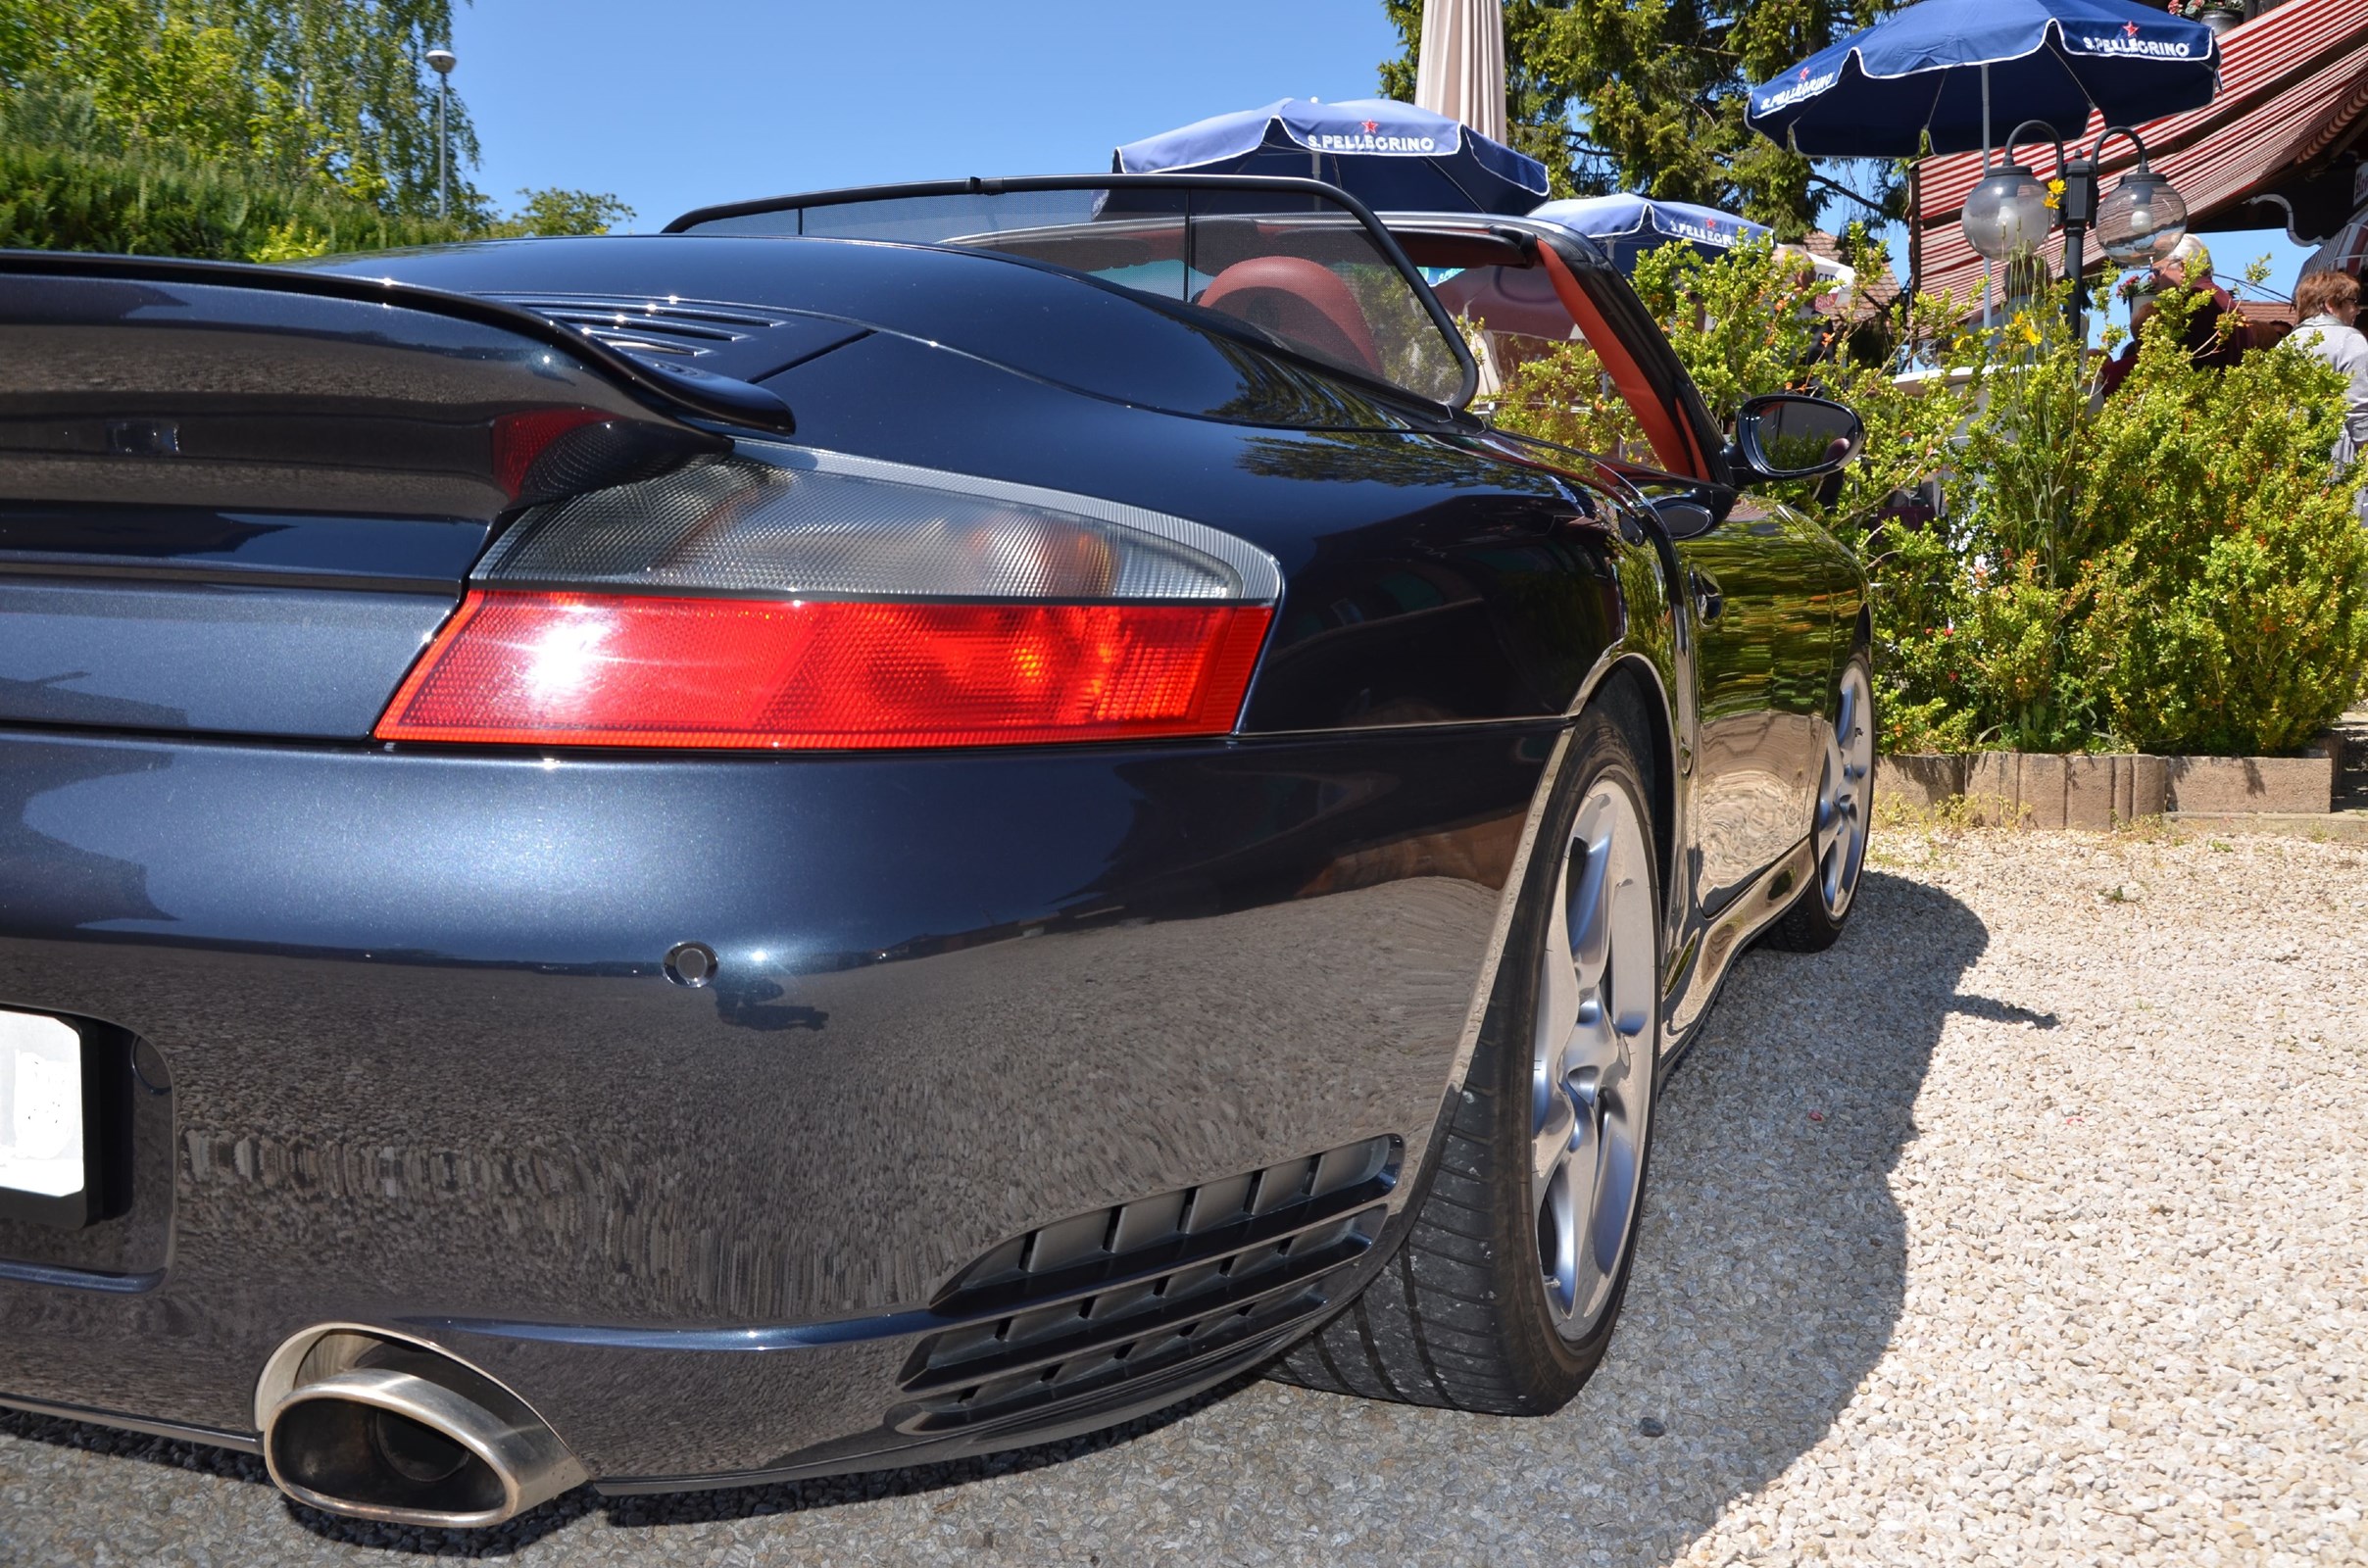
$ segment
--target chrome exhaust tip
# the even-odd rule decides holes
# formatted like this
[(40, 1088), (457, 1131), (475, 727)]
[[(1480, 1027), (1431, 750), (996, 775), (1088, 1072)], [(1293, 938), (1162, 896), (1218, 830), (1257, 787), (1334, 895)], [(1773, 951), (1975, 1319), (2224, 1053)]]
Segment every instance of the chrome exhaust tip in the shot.
[(499, 1524), (584, 1482), (587, 1473), (554, 1432), (525, 1402), (490, 1377), (437, 1348), (379, 1330), (353, 1325), (323, 1325), (295, 1336), (272, 1355), (258, 1386), (257, 1406), (267, 1469), (283, 1492), (306, 1504), (346, 1517), (438, 1528), (473, 1528)]

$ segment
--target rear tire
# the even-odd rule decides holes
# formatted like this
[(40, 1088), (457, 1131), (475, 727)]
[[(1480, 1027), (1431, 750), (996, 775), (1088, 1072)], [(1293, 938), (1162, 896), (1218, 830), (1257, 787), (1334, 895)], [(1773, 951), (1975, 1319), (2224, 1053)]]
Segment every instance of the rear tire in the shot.
[(1833, 717), (1810, 829), (1815, 862), (1810, 881), (1790, 908), (1761, 938), (1765, 946), (1779, 951), (1820, 952), (1834, 946), (1847, 922), (1862, 871), (1871, 830), (1876, 718), (1868, 657), (1862, 650), (1852, 655), (1836, 686)]
[(1575, 730), (1564, 774), (1540, 833), (1464, 1089), (1404, 1244), (1360, 1297), (1269, 1370), (1282, 1380), (1324, 1391), (1495, 1414), (1546, 1414), (1574, 1396), (1602, 1359), (1619, 1314), (1635, 1250), (1654, 1105), (1661, 988), (1658, 860), (1641, 769), (1627, 739), (1602, 712), (1590, 712)]

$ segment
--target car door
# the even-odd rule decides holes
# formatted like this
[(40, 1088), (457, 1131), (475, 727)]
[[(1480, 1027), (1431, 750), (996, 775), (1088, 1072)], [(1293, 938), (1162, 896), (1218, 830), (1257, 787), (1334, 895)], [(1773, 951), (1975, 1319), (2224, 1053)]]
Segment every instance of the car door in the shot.
[[(1631, 476), (1661, 513), (1689, 586), (1698, 712), (1689, 812), (1700, 903), (1714, 911), (1807, 834), (1821, 760), (1821, 724), (1831, 671), (1832, 546), (1812, 525), (1782, 506), (1727, 488), (1716, 426), (1655, 322), (1602, 256), (1544, 225), (1455, 233), (1447, 224), (1393, 224), (1417, 261), (1449, 272), (1440, 297), (1481, 339), (1486, 351), (1484, 385), (1502, 385), (1545, 345), (1575, 340), (1594, 352), (1601, 371), (1581, 416), (1550, 434), (1554, 441), (1640, 466)], [(1486, 242), (1509, 248), (1523, 240), (1517, 260), (1486, 251)]]
[(1821, 730), (1831, 660), (1831, 550), (1811, 524), (1789, 510), (1744, 493), (1722, 516), (1696, 504), (1682, 520), (1667, 507), (1693, 611), (1700, 724), (1692, 812), (1703, 906), (1714, 911), (1807, 833), (1822, 753)]

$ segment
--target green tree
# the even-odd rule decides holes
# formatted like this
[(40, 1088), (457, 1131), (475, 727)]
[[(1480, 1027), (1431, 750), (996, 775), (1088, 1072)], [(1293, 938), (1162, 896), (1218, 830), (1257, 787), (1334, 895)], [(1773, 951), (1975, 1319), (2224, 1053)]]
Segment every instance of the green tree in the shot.
[[(1750, 130), (1743, 121), (1750, 87), (1893, 8), (1890, 0), (1505, 0), (1508, 132), (1515, 146), (1546, 164), (1556, 195), (1599, 194), (1617, 189), (1721, 207), (1775, 226), (1783, 237), (1799, 237), (1825, 195), (1841, 193), (1874, 214), (1902, 214), (1904, 187), (1895, 173), (1819, 168)], [(1411, 99), (1418, 58), (1422, 0), (1382, 0), (1404, 51), (1380, 66), (1381, 91), (1389, 97)]]
[(633, 217), (633, 209), (612, 194), (554, 188), (519, 190), (523, 201), (518, 212), (511, 218), (490, 223), (484, 231), (493, 237), (583, 235), (601, 234)]
[[(243, 66), (258, 81), (262, 107), (255, 149), (276, 170), (306, 165), (352, 196), (398, 214), (433, 214), (437, 199), (436, 78), (424, 66), (425, 53), (452, 38), (451, 0), (183, 0), (240, 39)], [(475, 207), (481, 199), (461, 175), (479, 156), (478, 141), (460, 93), (451, 95), (447, 124), (455, 204)]]
[[(479, 145), (460, 95), (449, 101), (451, 222), (437, 222), (436, 81), (423, 57), (450, 36), (452, 0), (0, 0), (0, 138), (20, 184), (0, 190), (17, 243), (284, 261), (372, 243), (371, 235), (556, 234), (601, 232), (632, 214), (611, 194), (556, 189), (525, 191), (522, 211), (507, 219), (466, 177)], [(163, 179), (173, 194), (148, 222), (152, 179)]]
[(79, 130), (97, 141), (93, 149), (120, 153), (133, 140), (171, 142), (201, 158), (246, 155), (260, 100), (241, 71), (237, 38), (226, 29), (185, 14), (131, 0), (0, 0), (0, 72), (14, 99), (25, 94), (77, 98), (85, 117)]
[[(278, 179), (308, 178), (390, 214), (428, 216), (436, 201), (435, 85), (424, 53), (450, 36), (451, 0), (0, 0), (0, 76), (11, 89), (40, 88), (87, 94), (97, 126), (119, 152), (134, 142), (167, 143), (199, 158), (234, 157)], [(477, 159), (478, 145), (465, 106), (456, 94), (450, 105), (449, 134), (455, 176)], [(464, 177), (455, 177), (454, 192), (465, 211), (482, 204)]]

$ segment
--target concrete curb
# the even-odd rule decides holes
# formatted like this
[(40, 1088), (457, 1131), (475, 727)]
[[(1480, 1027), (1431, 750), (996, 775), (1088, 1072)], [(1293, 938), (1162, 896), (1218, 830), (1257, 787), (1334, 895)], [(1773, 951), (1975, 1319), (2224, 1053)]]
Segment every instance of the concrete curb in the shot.
[(2208, 833), (2277, 835), (2348, 843), (2368, 843), (2368, 811), (2350, 810), (2320, 814), (2262, 812), (2216, 813), (2173, 812), (2165, 819), (2180, 827)]
[(1930, 809), (1963, 798), (1981, 823), (2103, 830), (2144, 817), (2171, 814), (2320, 816), (2332, 809), (2336, 765), (2331, 747), (2298, 758), (2236, 758), (2061, 755), (1992, 752), (1961, 754), (1911, 754), (1878, 759), (1876, 796)]

